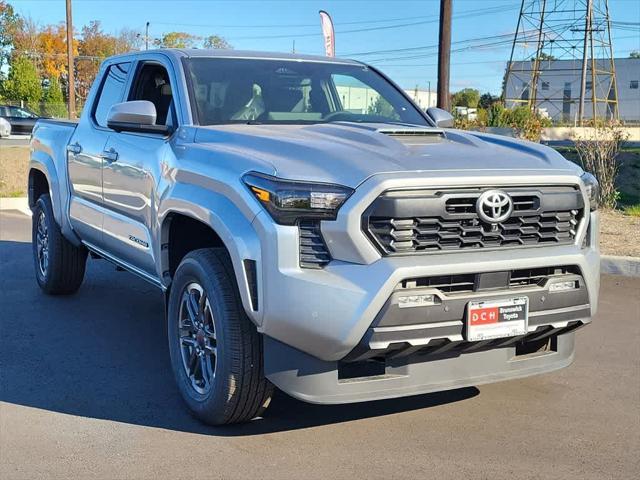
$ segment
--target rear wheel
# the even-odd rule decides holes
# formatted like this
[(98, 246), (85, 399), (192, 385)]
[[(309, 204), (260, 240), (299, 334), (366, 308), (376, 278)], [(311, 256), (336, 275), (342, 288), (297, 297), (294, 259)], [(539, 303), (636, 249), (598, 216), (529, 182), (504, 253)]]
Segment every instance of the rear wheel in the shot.
[(62, 234), (60, 228), (53, 215), (53, 209), (49, 195), (44, 194), (38, 199), (33, 211), (32, 224), (32, 244), (34, 263), (37, 282), (44, 292), (54, 295), (74, 294), (79, 288), (83, 280), (85, 271), (87, 252), (83, 247), (77, 247), (68, 241)]
[(204, 422), (215, 425), (244, 422), (261, 415), (269, 404), (273, 388), (264, 376), (262, 338), (244, 312), (230, 259), (225, 249), (201, 249), (190, 253), (183, 260), (176, 271), (170, 292), (168, 310), (168, 334), (171, 362), (181, 395), (194, 415)]

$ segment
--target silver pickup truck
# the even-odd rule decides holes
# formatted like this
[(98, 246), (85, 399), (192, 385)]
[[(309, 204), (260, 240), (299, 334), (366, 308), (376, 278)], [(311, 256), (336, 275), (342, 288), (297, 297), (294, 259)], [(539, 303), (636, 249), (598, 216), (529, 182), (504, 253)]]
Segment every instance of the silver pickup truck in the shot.
[(420, 110), (403, 91), (376, 69), (355, 61), (307, 56), (232, 51), (157, 50), (112, 57), (105, 61), (77, 123), (40, 119), (32, 136), (28, 195), (33, 214), (33, 252), (37, 282), (47, 294), (72, 294), (81, 287), (87, 258), (104, 259), (147, 280), (165, 292), (170, 357), (179, 390), (195, 416), (211, 424), (243, 422), (263, 414), (275, 386), (302, 401), (327, 404), (365, 401), (425, 393), (532, 375), (565, 367), (574, 359), (574, 330), (590, 322), (597, 308), (599, 277), (597, 181), (546, 146), (487, 134), (453, 130), (451, 115), (439, 109)]

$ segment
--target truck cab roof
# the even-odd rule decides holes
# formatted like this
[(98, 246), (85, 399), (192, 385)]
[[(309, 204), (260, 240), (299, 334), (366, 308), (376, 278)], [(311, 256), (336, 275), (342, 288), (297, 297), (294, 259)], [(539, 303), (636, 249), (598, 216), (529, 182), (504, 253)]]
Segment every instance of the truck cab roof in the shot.
[(348, 59), (313, 55), (273, 52), (226, 49), (192, 49), (163, 48), (157, 49), (137, 51), (110, 57), (108, 60), (123, 58), (129, 58), (139, 56), (143, 56), (154, 53), (160, 53), (165, 55), (174, 59), (187, 58), (226, 58), (249, 59), (264, 60), (268, 59), (277, 60), (283, 60), (307, 62), (316, 62), (357, 65), (362, 65), (362, 63), (354, 60)]

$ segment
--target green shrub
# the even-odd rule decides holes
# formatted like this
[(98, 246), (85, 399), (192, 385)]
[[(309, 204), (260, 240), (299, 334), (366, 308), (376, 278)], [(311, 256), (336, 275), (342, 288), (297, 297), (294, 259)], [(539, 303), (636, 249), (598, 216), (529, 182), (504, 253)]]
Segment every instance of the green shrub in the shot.
[(575, 145), (580, 162), (585, 170), (591, 173), (597, 178), (599, 185), (600, 204), (606, 208), (615, 208), (621, 194), (616, 188), (616, 181), (621, 165), (619, 158), (619, 154), (627, 138), (627, 134), (614, 122), (602, 125), (596, 124), (591, 138), (575, 140)]
[(55, 118), (62, 118), (67, 116), (67, 108), (64, 99), (60, 84), (56, 78), (50, 80), (49, 84), (44, 93), (42, 110), (44, 115)]
[(41, 82), (33, 62), (26, 57), (18, 57), (12, 61), (7, 79), (2, 82), (2, 94), (7, 99), (16, 102), (24, 102), (30, 109), (38, 109), (40, 101), (42, 97), (42, 89)]

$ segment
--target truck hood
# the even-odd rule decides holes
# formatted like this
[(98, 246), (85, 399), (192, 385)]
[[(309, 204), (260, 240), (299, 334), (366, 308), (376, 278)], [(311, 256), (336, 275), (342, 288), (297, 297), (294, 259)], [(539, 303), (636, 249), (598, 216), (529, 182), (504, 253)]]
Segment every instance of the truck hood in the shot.
[(255, 161), (257, 169), (289, 179), (335, 183), (355, 187), (373, 175), (400, 172), (414, 172), (426, 175), (432, 172), (470, 173), (475, 170), (496, 170), (514, 173), (525, 170), (553, 174), (581, 174), (581, 169), (550, 148), (542, 145), (497, 135), (427, 127), (414, 127), (391, 124), (361, 124), (341, 122), (335, 123), (308, 125), (256, 125), (240, 124), (204, 127), (197, 128), (195, 143), (205, 143), (210, 149), (233, 153)]

